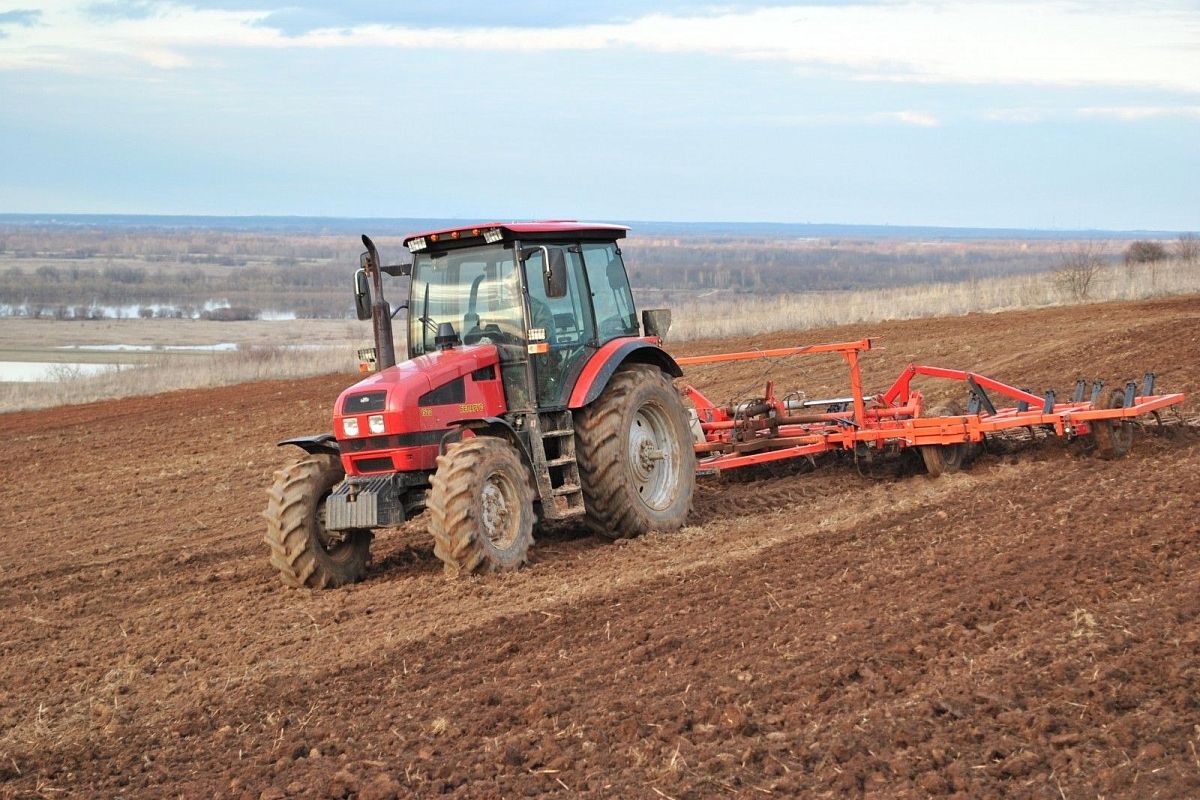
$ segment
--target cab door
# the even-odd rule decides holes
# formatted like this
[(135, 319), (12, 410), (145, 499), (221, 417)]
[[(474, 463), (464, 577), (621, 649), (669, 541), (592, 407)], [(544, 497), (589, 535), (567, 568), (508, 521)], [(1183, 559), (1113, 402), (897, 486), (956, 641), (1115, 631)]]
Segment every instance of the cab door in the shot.
[(546, 250), (561, 250), (566, 267), (567, 289), (565, 296), (552, 298), (547, 295), (545, 276), (545, 254), (539, 250), (525, 259), (524, 266), (530, 313), (529, 349), (535, 373), (537, 404), (542, 409), (566, 407), (570, 390), (595, 347), (596, 332), (581, 250), (577, 245), (549, 245)]

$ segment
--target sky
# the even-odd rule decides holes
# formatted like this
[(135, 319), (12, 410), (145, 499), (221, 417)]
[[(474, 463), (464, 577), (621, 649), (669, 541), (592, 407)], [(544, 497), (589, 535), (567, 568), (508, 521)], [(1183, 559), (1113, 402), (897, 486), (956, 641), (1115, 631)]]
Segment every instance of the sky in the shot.
[(0, 213), (109, 213), (601, 220), (751, 221), (1069, 229), (1200, 230), (1200, 2), (1055, 0), (999, 2), (749, 2), (485, 0), (466, 2), (243, 0), (186, 3), (151, 0), (0, 0)]

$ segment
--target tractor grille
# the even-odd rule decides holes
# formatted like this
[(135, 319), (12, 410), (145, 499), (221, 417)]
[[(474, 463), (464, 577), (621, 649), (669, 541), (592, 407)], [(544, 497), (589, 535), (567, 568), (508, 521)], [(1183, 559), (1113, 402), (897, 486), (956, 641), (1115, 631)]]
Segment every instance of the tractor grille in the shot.
[(345, 440), (341, 444), (342, 449), (352, 452), (360, 452), (366, 450), (383, 450), (400, 446), (397, 441), (398, 437), (380, 436), (373, 436), (371, 437)]
[(376, 458), (367, 458), (354, 461), (354, 465), (360, 472), (375, 472), (394, 471), (395, 468), (391, 457), (378, 457)]
[(374, 436), (342, 440), (338, 443), (342, 450), (350, 452), (360, 452), (370, 450), (381, 450), (433, 445), (439, 444), (449, 430), (443, 429), (424, 431), (388, 436)]

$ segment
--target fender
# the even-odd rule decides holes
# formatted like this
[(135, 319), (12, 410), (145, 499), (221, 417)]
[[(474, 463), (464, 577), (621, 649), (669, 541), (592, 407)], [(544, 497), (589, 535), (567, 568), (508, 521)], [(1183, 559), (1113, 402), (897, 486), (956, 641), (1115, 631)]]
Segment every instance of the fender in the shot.
[(513, 443), (520, 453), (526, 465), (532, 469), (533, 459), (526, 442), (517, 432), (507, 420), (497, 417), (485, 417), (487, 418), (467, 419), (454, 422), (450, 432), (444, 437), (440, 452), (444, 452), (450, 434), (459, 432), (461, 437), (461, 431), (469, 430), (475, 435), (483, 435), (506, 439)]
[(276, 446), (295, 445), (310, 454), (323, 454), (340, 455), (339, 445), (333, 434), (327, 433), (312, 436), (292, 438), (278, 442)]
[(581, 372), (570, 395), (568, 409), (578, 409), (589, 404), (599, 396), (616, 370), (625, 363), (642, 363), (656, 366), (673, 377), (681, 377), (683, 373), (673, 357), (660, 347), (656, 337), (624, 338), (612, 340), (600, 348), (590, 359)]

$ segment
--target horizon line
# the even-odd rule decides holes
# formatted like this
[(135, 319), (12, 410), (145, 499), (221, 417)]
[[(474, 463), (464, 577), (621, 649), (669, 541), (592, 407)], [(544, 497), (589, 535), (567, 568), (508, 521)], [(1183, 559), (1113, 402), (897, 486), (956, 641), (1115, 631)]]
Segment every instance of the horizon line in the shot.
[[(447, 216), (369, 216), (301, 214), (233, 214), (66, 212), (0, 212), (0, 223), (55, 224), (58, 219), (87, 221), (147, 222), (149, 227), (207, 227), (202, 224), (165, 224), (169, 221), (276, 222), (286, 223), (327, 222), (358, 223), (362, 222), (436, 224), (476, 223), (485, 218), (489, 221), (536, 221), (536, 217), (503, 219), (494, 215), (471, 217)], [(812, 222), (753, 220), (663, 220), (606, 218), (602, 221), (635, 226), (663, 226), (704, 227), (740, 226), (744, 227), (888, 231), (898, 232), (909, 231), (984, 234), (1008, 234), (1017, 233), (1062, 236), (1077, 234), (1092, 238), (1099, 235), (1174, 237), (1192, 232), (1185, 230), (1142, 228), (1067, 228), (976, 225), (906, 224), (854, 222)], [(598, 222), (602, 220), (585, 218), (577, 221)], [(153, 225), (156, 220), (165, 223), (160, 226)]]

